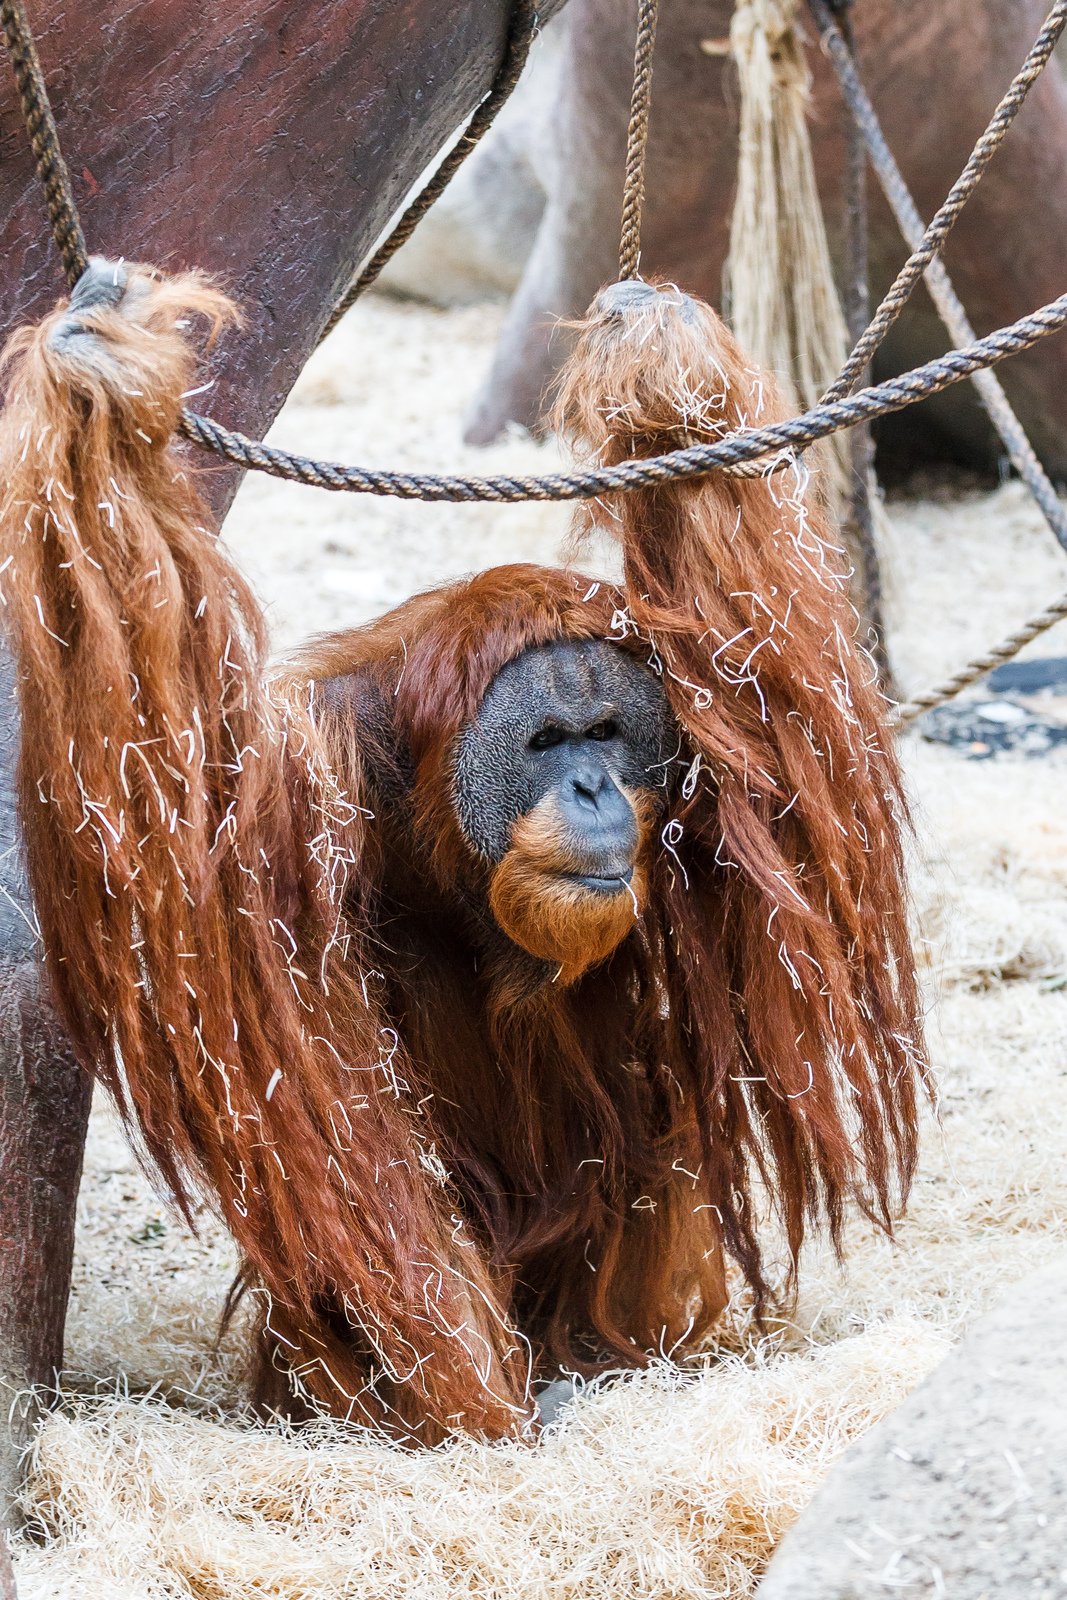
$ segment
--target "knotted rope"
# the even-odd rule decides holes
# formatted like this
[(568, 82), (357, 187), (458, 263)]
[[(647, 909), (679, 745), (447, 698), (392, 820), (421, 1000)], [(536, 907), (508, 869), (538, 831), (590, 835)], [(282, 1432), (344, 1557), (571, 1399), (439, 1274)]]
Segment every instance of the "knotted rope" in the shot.
[(641, 247), (641, 231), (655, 41), (658, 16), (658, 0), (638, 0), (638, 20), (630, 114), (628, 126), (619, 261), (619, 280), (624, 281), (638, 276)]

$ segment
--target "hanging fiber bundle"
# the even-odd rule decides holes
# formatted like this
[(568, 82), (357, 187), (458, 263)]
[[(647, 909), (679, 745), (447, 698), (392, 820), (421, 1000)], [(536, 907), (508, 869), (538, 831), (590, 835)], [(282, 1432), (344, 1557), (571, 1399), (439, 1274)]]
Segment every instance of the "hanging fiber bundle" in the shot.
[(302, 1405), (374, 1421), (406, 1436), (423, 1419), (422, 1439), (442, 1438), (457, 1418), (493, 1434), (512, 1430), (525, 1416), (525, 1368), (453, 1215), (453, 1204), (405, 1091), (405, 1066), (377, 1011), (367, 939), (344, 912), (344, 886), (362, 822), (330, 776), (306, 705), (273, 694), (265, 673), (265, 627), (254, 597), (219, 545), (182, 460), (169, 446), (195, 366), (189, 319), (220, 326), (233, 308), (201, 275), (168, 278), (94, 261), (65, 306), (11, 340), (4, 357), (8, 394), (0, 425), (0, 579), (7, 631), (19, 666), (21, 821), (53, 995), (81, 1062), (108, 1085), (156, 1169), (187, 1214), (197, 1193), (211, 1198), (240, 1247), (245, 1278), (261, 1301), (260, 1397), (279, 1406), (290, 1389)]
[[(702, 1065), (689, 1092), (700, 1128), (732, 1131), (706, 1143), (705, 1175), (719, 1202), (725, 1242), (760, 1295), (766, 1291), (751, 1185), (754, 1173), (777, 1199), (793, 1264), (808, 1221), (823, 1214), (837, 1238), (849, 1195), (887, 1229), (906, 1194), (916, 1159), (919, 1092), (925, 1074), (922, 1022), (906, 914), (900, 776), (871, 662), (857, 646), (843, 558), (800, 463), (786, 459), (772, 476), (744, 479), (721, 474), (605, 497), (582, 508), (579, 525), (601, 527), (622, 546), (627, 604), (614, 618), (619, 639), (642, 641), (684, 736), (688, 772), (662, 835), (671, 961), (667, 1012)], [(605, 465), (721, 438), (744, 423), (772, 423), (788, 413), (773, 378), (750, 362), (712, 309), (669, 286), (630, 281), (603, 290), (583, 324), (562, 383), (556, 419), (584, 456)]]

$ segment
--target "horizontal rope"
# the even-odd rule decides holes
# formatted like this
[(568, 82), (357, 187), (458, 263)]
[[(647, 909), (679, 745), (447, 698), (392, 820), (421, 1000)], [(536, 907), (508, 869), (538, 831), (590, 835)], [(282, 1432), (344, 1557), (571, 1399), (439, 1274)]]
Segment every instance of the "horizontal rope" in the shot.
[[(855, 396), (837, 398), (848, 368), (818, 407), (775, 428), (743, 431), (730, 439), (608, 469), (530, 477), (397, 473), (315, 460), (269, 446), (192, 412), (184, 412), (179, 429), (185, 438), (243, 468), (326, 489), (436, 501), (569, 500), (740, 468), (764, 455), (811, 442), (837, 430), (902, 407), (1028, 346), (1063, 324), (1055, 318), (1059, 300), (999, 332), (914, 371)], [(43, 74), (21, 0), (1, 0), (0, 16), (40, 177), (46, 192), (53, 231), (72, 285), (84, 269), (85, 247), (68, 171), (62, 157)], [(945, 233), (1051, 51), (1067, 9), (1067, 0), (1058, 0), (1040, 37), (954, 189), (927, 231), (926, 242), (931, 257), (940, 246), (933, 236), (940, 225)], [(520, 0), (499, 87), (510, 91), (536, 24), (536, 6)], [(921, 252), (915, 252), (894, 287), (912, 269)], [(910, 289), (897, 297), (894, 317)], [(877, 315), (866, 336), (876, 338)], [(421, 203), (421, 196), (405, 216), (411, 216)], [(878, 314), (886, 314), (889, 296)], [(971, 360), (965, 370), (959, 358)]]
[(569, 473), (515, 476), (504, 474), (477, 476), (397, 472), (314, 460), (249, 438), (186, 411), (179, 426), (183, 436), (216, 452), (240, 467), (335, 492), (353, 492), (435, 502), (571, 501), (698, 477), (787, 449), (803, 448), (834, 431), (899, 410), (1031, 346), (1067, 325), (1067, 293), (1035, 312), (959, 350), (949, 352), (913, 370), (835, 401), (823, 403), (796, 417), (760, 428), (742, 430), (714, 443), (694, 446), (655, 457)]
[[(190, 412), (182, 414), (181, 435), (242, 467), (318, 487), (436, 501), (574, 500), (634, 488), (644, 488), (719, 471), (751, 472), (759, 458), (802, 447), (827, 434), (900, 409), (1027, 348), (1067, 324), (1067, 294), (1013, 324), (900, 377), (848, 394), (944, 240), (1067, 24), (1067, 0), (1058, 0), (1024, 65), (972, 153), (969, 163), (902, 269), (835, 384), (821, 403), (799, 417), (760, 429), (746, 429), (718, 442), (605, 469), (530, 477), (393, 473), (312, 460), (263, 444)], [(87, 252), (71, 184), (29, 24), (20, 0), (0, 0), (0, 20), (39, 177), (45, 192), (52, 231), (71, 287), (85, 270)], [(537, 25), (536, 5), (518, 0), (507, 53), (496, 83), (456, 148), (405, 213), (349, 293), (367, 285), (447, 182), (514, 86)], [(1067, 615), (1067, 595), (1045, 609), (1008, 638), (937, 687), (896, 707), (893, 719), (900, 726), (955, 695)], [(813, 0), (813, 12), (828, 16), (823, 0)], [(643, 157), (644, 135), (637, 142)]]
[[(470, 476), (378, 470), (316, 460), (276, 449), (225, 427), (212, 419), (189, 413), (182, 418), (183, 436), (241, 467), (336, 492), (357, 492), (408, 499), (462, 502), (485, 500), (503, 503), (524, 499), (552, 501), (591, 497), (609, 490), (644, 486), (640, 470), (649, 463), (633, 463), (634, 477), (598, 486), (591, 472), (533, 477)], [(944, 240), (1049, 57), (1067, 18), (1067, 0), (1057, 0), (1042, 32), (971, 155), (968, 164), (906, 264), (822, 405), (845, 398)], [(632, 112), (628, 133), (626, 195), (639, 220), (645, 155), (657, 0), (638, 0), (638, 30)], [(673, 453), (674, 469), (660, 481), (673, 481), (719, 469), (743, 477), (759, 475), (758, 451), (704, 465), (696, 458), (701, 448)], [(635, 243), (624, 217), (623, 272), (636, 270)], [(819, 430), (808, 442), (865, 419), (854, 415)], [(929, 388), (885, 409), (892, 410), (938, 391)], [(820, 414), (817, 407), (796, 422)], [(993, 364), (984, 360), (970, 371)]]

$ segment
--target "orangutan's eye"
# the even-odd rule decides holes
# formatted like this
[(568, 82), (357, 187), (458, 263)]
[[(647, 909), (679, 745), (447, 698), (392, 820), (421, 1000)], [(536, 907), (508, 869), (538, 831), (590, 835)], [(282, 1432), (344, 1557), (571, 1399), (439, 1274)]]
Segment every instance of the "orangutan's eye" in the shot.
[(604, 742), (614, 739), (618, 734), (618, 727), (615, 721), (610, 719), (605, 719), (594, 724), (586, 730), (586, 738), (593, 741)]
[(532, 735), (528, 741), (528, 748), (537, 751), (545, 750), (558, 745), (562, 742), (564, 736), (563, 731), (556, 725), (546, 725)]

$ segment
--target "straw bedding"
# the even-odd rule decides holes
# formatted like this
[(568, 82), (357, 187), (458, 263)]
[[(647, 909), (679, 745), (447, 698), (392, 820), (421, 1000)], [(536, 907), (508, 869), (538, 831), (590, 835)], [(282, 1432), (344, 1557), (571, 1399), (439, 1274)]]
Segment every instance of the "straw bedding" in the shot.
[(945, 1340), (914, 1322), (900, 1320), (811, 1355), (749, 1363), (734, 1359), (688, 1383), (668, 1368), (606, 1388), (582, 1402), (572, 1421), (537, 1448), (464, 1445), (420, 1456), (329, 1430), (298, 1440), (169, 1415), (161, 1406), (112, 1401), (52, 1423), (38, 1451), (38, 1504), (48, 1526), (69, 1530), (64, 1593), (94, 1595), (106, 1560), (112, 1596), (176, 1594), (261, 1600), (265, 1597), (359, 1596), (361, 1600), (437, 1600), (437, 1596), (590, 1595), (629, 1600), (636, 1595), (742, 1594), (771, 1542), (784, 1530), (840, 1448), (892, 1405), (943, 1353)]
[[(717, 1357), (682, 1373), (667, 1366), (586, 1392), (538, 1448), (458, 1443), (418, 1456), (336, 1427), (289, 1437), (242, 1422), (238, 1339), (215, 1349), (216, 1319), (234, 1261), (228, 1242), (206, 1221), (196, 1240), (155, 1199), (104, 1105), (94, 1111), (67, 1349), (66, 1404), (40, 1432), (25, 1501), (31, 1523), (15, 1554), (21, 1596), (78, 1600), (406, 1600), (570, 1600), (737, 1600), (752, 1593), (768, 1553), (848, 1442), (895, 1405), (935, 1365), (968, 1320), (1041, 1263), (1067, 1235), (1067, 836), (1063, 760), (971, 762), (910, 735), (905, 754), (920, 825), (915, 868), (916, 935), (931, 1000), (931, 1038), (942, 1087), (942, 1128), (930, 1127), (913, 1205), (895, 1247), (855, 1224), (843, 1272), (821, 1246), (807, 1256), (795, 1320), (755, 1346), (737, 1306)], [(246, 484), (227, 530), (271, 611), (281, 648), (313, 630), (358, 620), (444, 575), (507, 559), (552, 559), (567, 531), (562, 507), (426, 508), (332, 497), (260, 482)], [(446, 465), (460, 458), (455, 422), (492, 346), (495, 312), (399, 308), (377, 300), (361, 307), (311, 365), (277, 433), (342, 457)], [(1016, 485), (992, 494), (895, 506), (895, 632), (904, 687), (917, 686), (1009, 627), (1064, 580), (1055, 552)], [(487, 453), (494, 465), (549, 466), (551, 450), (514, 439)], [(1067, 654), (1067, 638), (1052, 636), (1042, 652)]]

